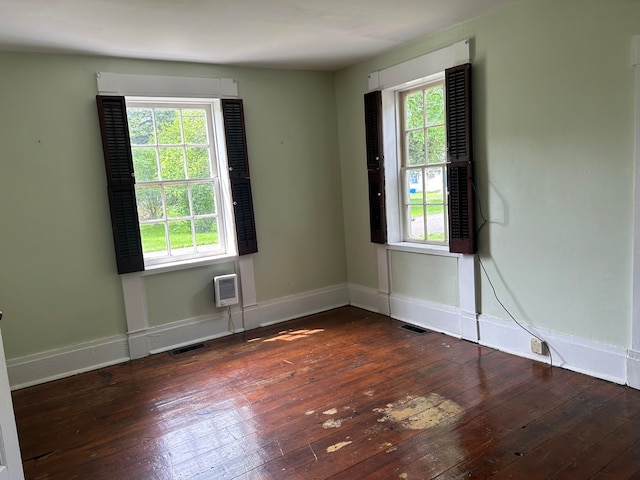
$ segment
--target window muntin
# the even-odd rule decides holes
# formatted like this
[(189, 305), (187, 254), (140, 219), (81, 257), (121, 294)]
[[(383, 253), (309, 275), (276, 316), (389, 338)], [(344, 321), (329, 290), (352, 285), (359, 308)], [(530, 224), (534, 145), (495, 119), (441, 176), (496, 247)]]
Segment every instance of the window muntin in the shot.
[(446, 188), (446, 140), (445, 117), (444, 83), (438, 81), (416, 87), (399, 93), (401, 139), (400, 143), (401, 155), (401, 183), (403, 230), (403, 240), (410, 242), (448, 245), (448, 212)]
[(127, 100), (127, 114), (136, 183), (136, 198), (145, 264), (150, 265), (226, 253), (227, 247), (222, 196), (219, 174), (219, 156), (216, 147), (212, 107), (212, 102), (151, 102)]

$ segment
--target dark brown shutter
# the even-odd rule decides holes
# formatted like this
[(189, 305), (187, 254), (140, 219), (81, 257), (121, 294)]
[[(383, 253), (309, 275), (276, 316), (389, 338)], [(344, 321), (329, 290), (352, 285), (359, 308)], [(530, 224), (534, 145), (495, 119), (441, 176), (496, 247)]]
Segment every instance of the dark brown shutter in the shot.
[(473, 186), (473, 162), (471, 116), (471, 71), (470, 64), (465, 64), (445, 70), (446, 110), (447, 150), (447, 169), (449, 204), (449, 248), (451, 252), (458, 253), (472, 254), (476, 252), (476, 246), (474, 214), (475, 200)]
[(221, 103), (224, 120), (224, 126), (226, 138), (226, 143), (235, 222), (239, 256), (258, 252), (253, 204), (252, 199), (243, 107), (242, 99), (223, 99)]
[(126, 106), (124, 97), (116, 96), (103, 96), (98, 95), (97, 100), (107, 178), (107, 187), (110, 206), (117, 267), (118, 274), (122, 274), (144, 270), (144, 262), (135, 195), (135, 183), (126, 112)]
[(374, 91), (364, 95), (365, 114), (366, 154), (368, 178), (370, 227), (371, 243), (386, 244), (387, 238), (385, 196), (384, 167), (382, 124), (382, 98), (381, 91)]

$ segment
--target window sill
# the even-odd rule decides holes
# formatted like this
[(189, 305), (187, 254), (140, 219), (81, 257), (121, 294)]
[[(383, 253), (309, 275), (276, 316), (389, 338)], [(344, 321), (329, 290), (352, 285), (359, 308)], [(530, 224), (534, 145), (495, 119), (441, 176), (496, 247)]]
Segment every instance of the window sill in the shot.
[(146, 266), (144, 271), (138, 273), (141, 276), (145, 276), (195, 268), (203, 267), (218, 264), (231, 262), (237, 260), (238, 256), (235, 254), (225, 254), (207, 258), (199, 258), (168, 263)]
[(435, 245), (404, 242), (395, 242), (386, 244), (387, 250), (398, 251), (438, 256), (455, 257), (460, 257), (461, 254), (449, 252), (448, 246)]

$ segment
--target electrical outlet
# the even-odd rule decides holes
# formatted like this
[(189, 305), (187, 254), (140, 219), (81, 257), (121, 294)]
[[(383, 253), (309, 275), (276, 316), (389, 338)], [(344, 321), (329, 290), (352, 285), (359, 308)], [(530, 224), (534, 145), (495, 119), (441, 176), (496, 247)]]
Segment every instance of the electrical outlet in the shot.
[(531, 352), (537, 354), (541, 355), (545, 355), (546, 354), (545, 350), (546, 344), (545, 342), (533, 336), (530, 340), (530, 344)]

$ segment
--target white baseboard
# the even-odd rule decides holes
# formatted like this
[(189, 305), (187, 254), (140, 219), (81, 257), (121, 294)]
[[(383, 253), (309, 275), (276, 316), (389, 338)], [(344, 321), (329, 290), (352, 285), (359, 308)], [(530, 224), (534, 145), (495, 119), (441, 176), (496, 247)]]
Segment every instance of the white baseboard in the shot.
[[(627, 376), (627, 352), (626, 348), (607, 345), (573, 336), (532, 327), (526, 325), (527, 329), (547, 342), (552, 355), (553, 365), (620, 384), (625, 384)], [(550, 363), (550, 357), (546, 355), (538, 355), (530, 352), (530, 334), (518, 327), (515, 323), (481, 314), (479, 320), (480, 344), (523, 357), (529, 358), (546, 363)]]
[(354, 284), (348, 284), (348, 292), (350, 301), (350, 305), (370, 311), (375, 313), (388, 314), (388, 294), (382, 294), (384, 297), (383, 301), (387, 304), (387, 308), (381, 308), (380, 301), (381, 294), (378, 290)]
[[(9, 360), (7, 362), (9, 377), (12, 390), (39, 384), (123, 362), (131, 358), (130, 351), (135, 353), (135, 358), (141, 358), (149, 354), (154, 354), (231, 334), (227, 313), (223, 311), (215, 314), (180, 320), (168, 324), (141, 329), (124, 335), (102, 339)], [(236, 332), (281, 322), (328, 310), (349, 304), (349, 291), (346, 284), (341, 284), (285, 297), (251, 306), (244, 311), (239, 307), (232, 308), (232, 317)]]
[(127, 336), (122, 335), (102, 339), (8, 360), (7, 365), (8, 373), (12, 390), (23, 388), (116, 364), (129, 360)]
[(461, 314), (458, 308), (440, 304), (436, 304), (392, 294), (390, 298), (391, 312), (391, 317), (415, 325), (431, 330), (441, 332), (458, 338), (462, 337)]
[(640, 389), (640, 352), (632, 350), (627, 350), (627, 384), (631, 387), (638, 389)]
[(314, 314), (347, 305), (349, 305), (349, 290), (346, 284), (339, 285), (323, 288), (264, 302), (258, 304), (260, 322), (260, 326), (266, 326)]
[(226, 311), (217, 313), (213, 315), (203, 316), (186, 319), (159, 326), (150, 327), (146, 332), (149, 354), (154, 354), (213, 339), (244, 331), (242, 323), (242, 312), (240, 308), (232, 308), (232, 323), (230, 322)]

